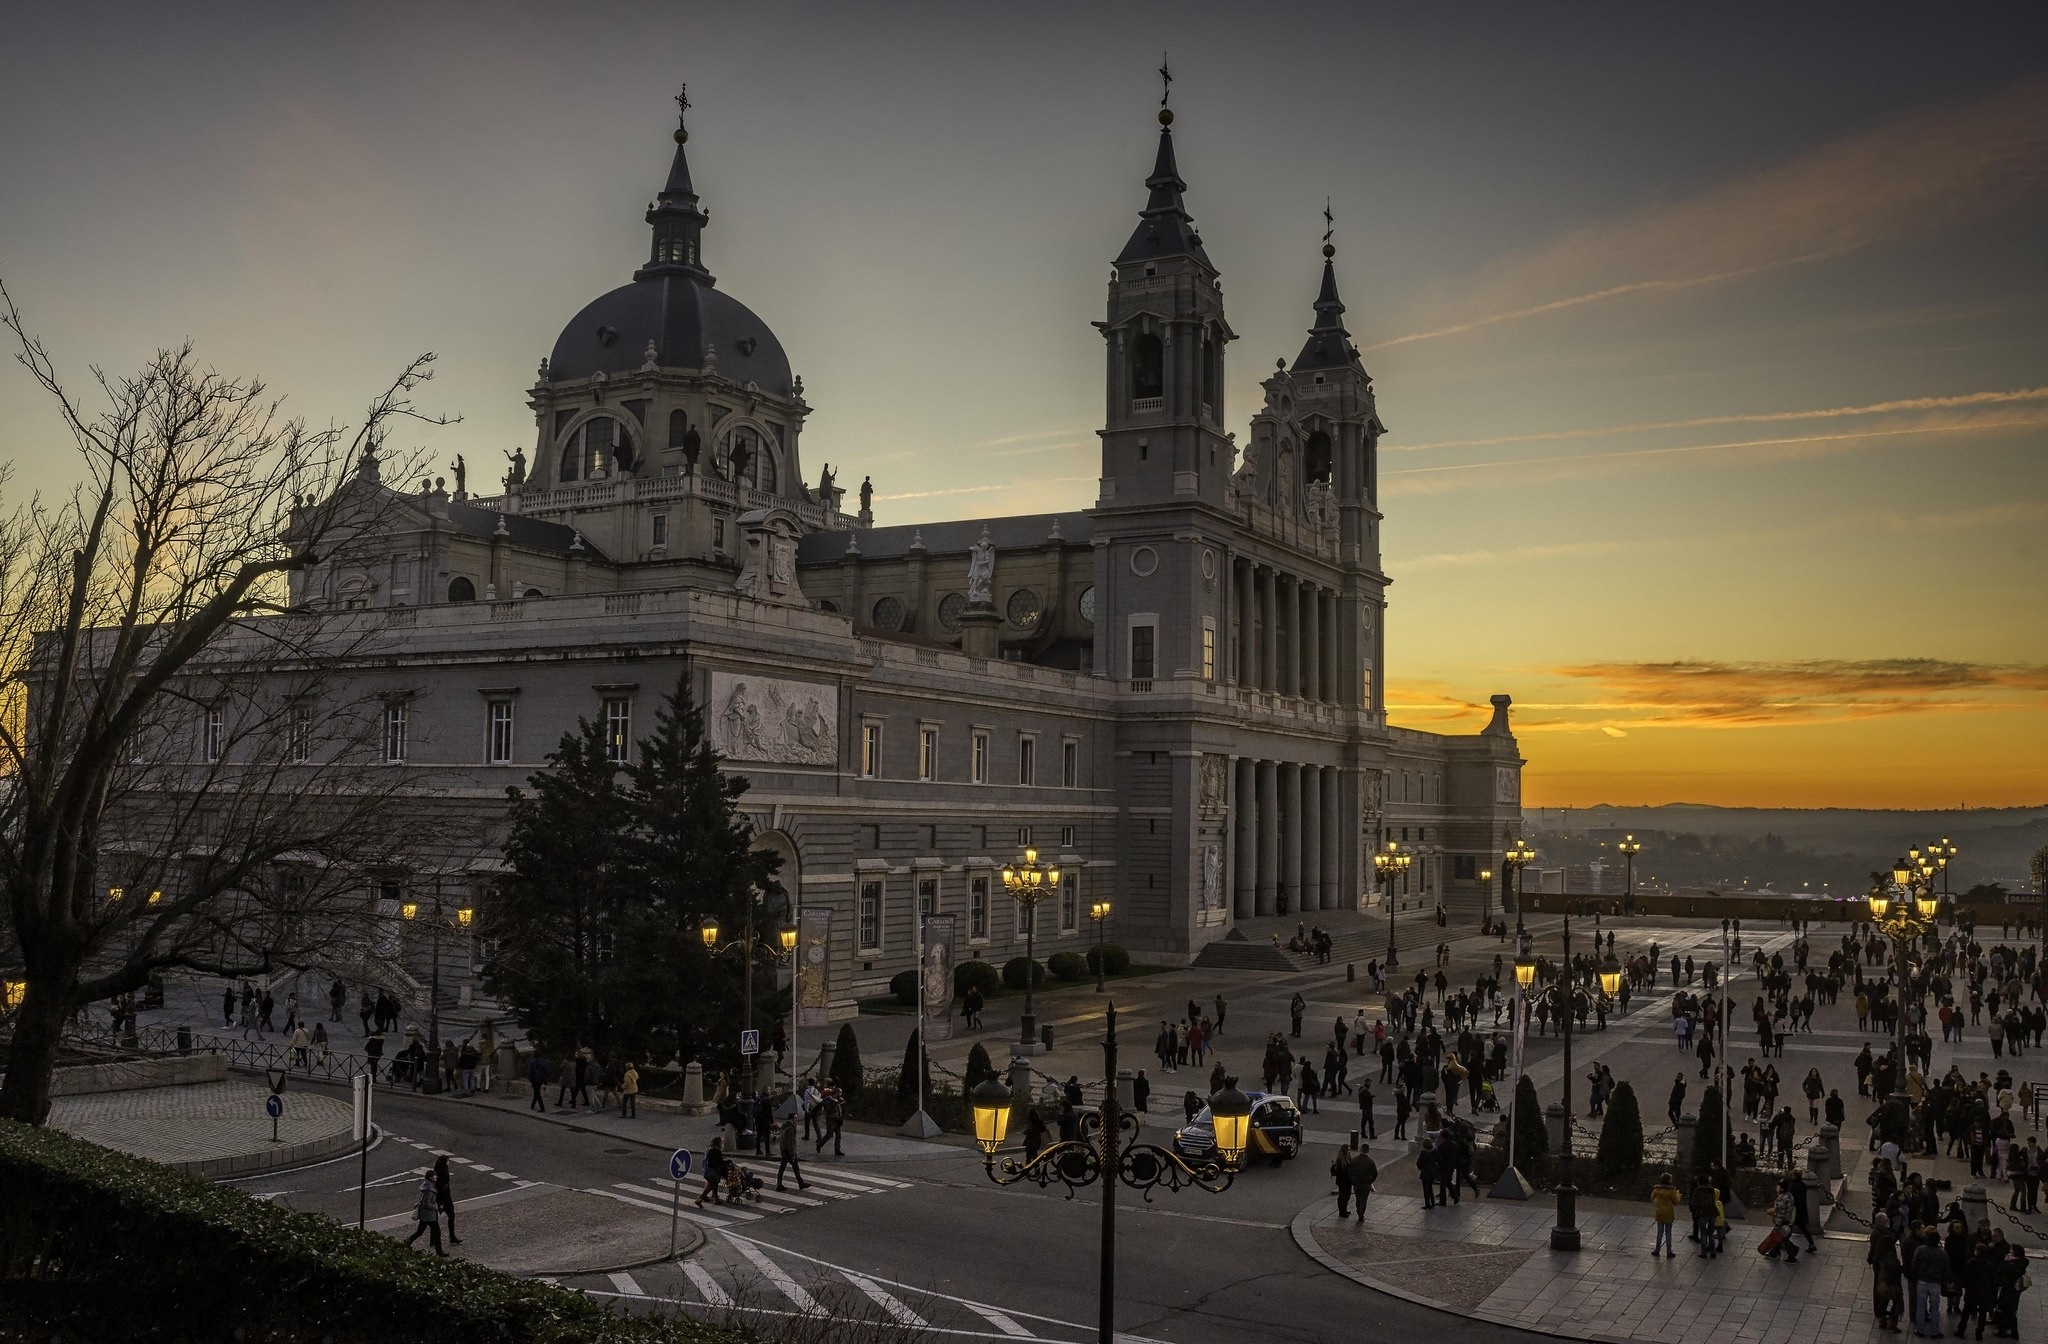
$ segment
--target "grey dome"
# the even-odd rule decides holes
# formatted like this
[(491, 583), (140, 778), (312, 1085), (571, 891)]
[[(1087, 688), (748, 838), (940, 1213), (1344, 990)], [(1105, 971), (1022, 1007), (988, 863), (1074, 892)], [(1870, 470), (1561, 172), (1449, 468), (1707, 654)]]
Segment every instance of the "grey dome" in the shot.
[(702, 369), (707, 346), (716, 352), (716, 373), (742, 385), (750, 381), (769, 394), (788, 397), (792, 387), (791, 371), (783, 348), (764, 322), (742, 304), (690, 274), (670, 273), (649, 275), (599, 297), (576, 315), (561, 332), (550, 357), (549, 375), (558, 382), (582, 379), (601, 371), (613, 376), (635, 372), (645, 364), (647, 343), (654, 342), (657, 364), (664, 368)]

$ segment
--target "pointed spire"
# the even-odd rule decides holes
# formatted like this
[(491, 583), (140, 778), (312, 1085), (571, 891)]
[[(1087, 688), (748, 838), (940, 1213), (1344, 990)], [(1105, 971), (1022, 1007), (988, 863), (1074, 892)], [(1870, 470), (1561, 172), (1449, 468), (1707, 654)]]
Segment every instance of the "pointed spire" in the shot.
[(1320, 288), (1313, 306), (1316, 315), (1307, 340), (1292, 367), (1293, 371), (1350, 367), (1362, 369), (1357, 352), (1343, 323), (1346, 308), (1339, 296), (1334, 273), (1333, 217), (1326, 201), (1324, 239), (1322, 247), (1323, 267)]
[[(1157, 118), (1161, 129), (1154, 167), (1146, 181), (1148, 199), (1137, 228), (1116, 260), (1117, 265), (1173, 256), (1191, 256), (1206, 266), (1210, 264), (1182, 196), (1187, 186), (1177, 170), (1171, 127), (1174, 115), (1163, 94)], [(1171, 73), (1163, 60), (1160, 70), (1163, 85), (1170, 89)]]
[(708, 214), (701, 206), (692, 182), (686, 152), (688, 137), (685, 117), (690, 106), (685, 87), (675, 98), (678, 108), (678, 125), (672, 135), (676, 147), (669, 172), (655, 203), (650, 204), (645, 217), (653, 233), (649, 262), (634, 274), (636, 279), (665, 274), (682, 274), (708, 285), (714, 283), (701, 261), (701, 231), (708, 222)]
[(684, 84), (676, 97), (678, 108), (678, 127), (673, 133), (676, 149), (667, 181), (660, 195), (662, 202), (686, 202), (695, 205), (696, 198), (688, 167), (686, 148), (688, 137), (685, 114), (690, 106)]

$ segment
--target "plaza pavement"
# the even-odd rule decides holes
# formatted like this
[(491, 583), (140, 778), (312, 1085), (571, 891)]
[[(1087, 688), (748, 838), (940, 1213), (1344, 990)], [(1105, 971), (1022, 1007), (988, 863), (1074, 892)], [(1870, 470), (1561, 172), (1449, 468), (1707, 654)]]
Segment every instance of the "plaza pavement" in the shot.
[(212, 1179), (315, 1161), (343, 1151), (351, 1145), (352, 1106), (327, 1092), (287, 1088), (274, 1142), (265, 1104), (271, 1094), (267, 1086), (232, 1078), (227, 1081), (134, 1089), (54, 1098), (48, 1124), (73, 1136)]

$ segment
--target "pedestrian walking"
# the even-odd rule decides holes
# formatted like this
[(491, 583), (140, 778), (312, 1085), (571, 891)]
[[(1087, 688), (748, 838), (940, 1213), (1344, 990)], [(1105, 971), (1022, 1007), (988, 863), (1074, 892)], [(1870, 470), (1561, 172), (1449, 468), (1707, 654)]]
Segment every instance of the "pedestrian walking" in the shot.
[(406, 1246), (411, 1247), (422, 1234), (429, 1235), (433, 1253), (445, 1257), (446, 1253), (441, 1243), (439, 1198), (434, 1177), (429, 1174), (423, 1175), (416, 1190), (415, 1231), (404, 1241)]
[(706, 1152), (703, 1167), (704, 1188), (696, 1198), (696, 1206), (702, 1207), (707, 1198), (715, 1205), (723, 1203), (722, 1192), (730, 1162), (723, 1148), (723, 1137), (712, 1138)]
[(1337, 1203), (1337, 1215), (1340, 1220), (1348, 1218), (1353, 1185), (1350, 1165), (1355, 1155), (1355, 1150), (1347, 1138), (1341, 1145), (1330, 1167)]
[(432, 1172), (437, 1205), (441, 1213), (447, 1219), (449, 1243), (453, 1245), (461, 1245), (462, 1241), (456, 1230), (455, 1203), (452, 1191), (452, 1176), (449, 1158), (445, 1155), (437, 1157)]
[(1306, 1010), (1306, 1002), (1301, 993), (1297, 991), (1291, 997), (1289, 1009), (1291, 1027), (1290, 1034), (1293, 1038), (1299, 1038), (1302, 1033), (1302, 1025)]
[(543, 1090), (549, 1079), (550, 1068), (542, 1053), (536, 1051), (530, 1060), (527, 1071), (527, 1077), (532, 1093), (529, 1109), (545, 1113), (547, 1109), (543, 1094)]
[(1214, 1020), (1214, 1034), (1220, 1036), (1223, 1031), (1226, 1017), (1227, 1003), (1223, 994), (1219, 992), (1214, 998), (1215, 1015)]
[(778, 1191), (785, 1191), (785, 1173), (791, 1173), (795, 1175), (799, 1189), (808, 1188), (803, 1177), (798, 1152), (799, 1131), (795, 1116), (791, 1115), (782, 1121), (778, 1136), (779, 1159), (776, 1178)]
[(1673, 1245), (1673, 1232), (1676, 1210), (1682, 1194), (1674, 1183), (1672, 1173), (1667, 1171), (1662, 1173), (1650, 1196), (1656, 1228), (1656, 1238), (1652, 1252), (1653, 1258), (1661, 1248), (1667, 1258), (1676, 1257)]
[(639, 1075), (635, 1062), (627, 1061), (622, 1075), (620, 1093), (620, 1113), (622, 1118), (637, 1118), (637, 1099), (640, 1089)]
[(1368, 1199), (1374, 1188), (1379, 1173), (1376, 1163), (1369, 1153), (1369, 1145), (1362, 1141), (1357, 1145), (1351, 1161), (1351, 1183), (1357, 1219), (1362, 1225), (1364, 1220)]

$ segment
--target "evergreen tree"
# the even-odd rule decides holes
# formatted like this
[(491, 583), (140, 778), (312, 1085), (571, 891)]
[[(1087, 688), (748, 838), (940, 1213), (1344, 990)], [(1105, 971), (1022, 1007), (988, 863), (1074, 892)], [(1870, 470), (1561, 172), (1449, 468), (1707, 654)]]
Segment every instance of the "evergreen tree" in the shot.
[(550, 1055), (586, 1046), (603, 1053), (640, 1050), (624, 986), (640, 977), (630, 965), (633, 943), (621, 939), (622, 917), (631, 905), (620, 860), (626, 849), (629, 810), (617, 766), (607, 759), (601, 726), (584, 721), (547, 758), (549, 768), (530, 777), (531, 793), (509, 788), (511, 827), (505, 848), (508, 870), (488, 911), (489, 957), (482, 970), (483, 984)]
[(970, 1051), (964, 1070), (964, 1087), (970, 1091), (982, 1082), (999, 1076), (984, 1045), (977, 1041)]
[(1541, 1104), (1532, 1080), (1525, 1073), (1516, 1084), (1514, 1108), (1515, 1160), (1517, 1166), (1526, 1176), (1547, 1168), (1550, 1139)]
[(899, 1100), (915, 1105), (917, 1097), (916, 1086), (920, 1065), (922, 1071), (923, 1095), (928, 1098), (932, 1092), (929, 1054), (921, 1049), (922, 1026), (914, 1029), (907, 1041), (897, 1087)]
[(849, 1100), (862, 1092), (864, 1077), (859, 1047), (852, 1023), (843, 1023), (836, 1043), (830, 1079)]
[(1712, 1163), (1720, 1160), (1724, 1122), (1723, 1106), (1719, 1089), (1710, 1085), (1702, 1092), (1698, 1113), (1698, 1121), (1694, 1136), (1693, 1165), (1696, 1170), (1705, 1171)]
[(1631, 1083), (1619, 1082), (1607, 1103), (1606, 1113), (1597, 1148), (1596, 1165), (1602, 1176), (1618, 1185), (1635, 1179), (1642, 1162), (1644, 1137), (1639, 1105)]

